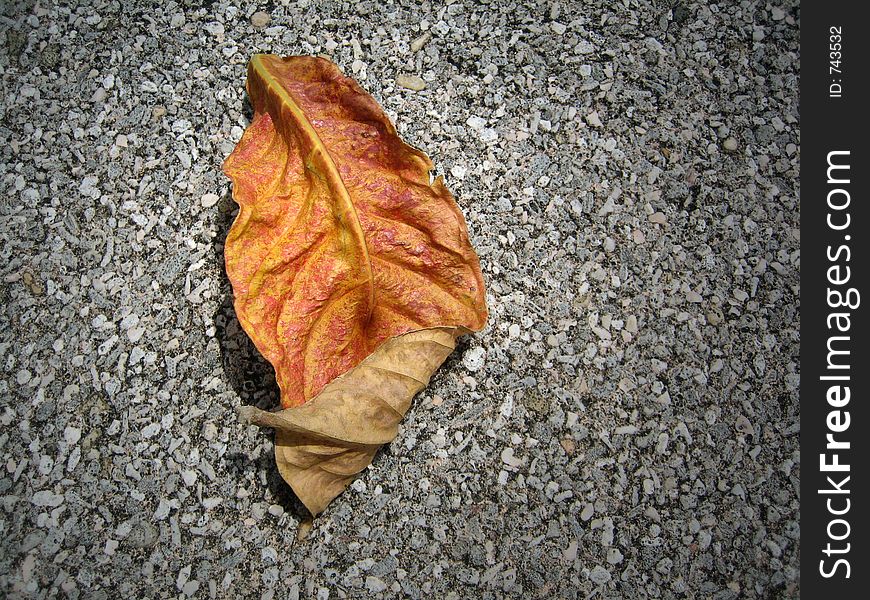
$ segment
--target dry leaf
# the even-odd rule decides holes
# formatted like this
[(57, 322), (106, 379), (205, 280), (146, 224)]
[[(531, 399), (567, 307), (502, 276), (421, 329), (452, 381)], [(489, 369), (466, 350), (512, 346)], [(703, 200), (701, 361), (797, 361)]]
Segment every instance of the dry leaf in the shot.
[(315, 515), (368, 464), (379, 446), (395, 438), (398, 424), (416, 394), (451, 351), (457, 334), (481, 329), (486, 319), (483, 282), (477, 257), (471, 247), (462, 214), (440, 177), (430, 183), (431, 161), (423, 153), (403, 143), (375, 100), (330, 62), (320, 58), (255, 55), (249, 65), (247, 86), (255, 117), (224, 166), (241, 210), (226, 239), (226, 262), (239, 320), (262, 354), (275, 366), (284, 411), (269, 414), (246, 406), (242, 411), (252, 422), (276, 429), (276, 456), (281, 474)]
[(462, 332), (452, 328), (434, 328), (409, 333), (390, 339), (356, 367), (328, 384), (316, 398), (299, 407), (284, 409), (278, 412), (266, 412), (251, 406), (239, 407), (240, 416), (253, 424), (276, 429), (276, 459), (281, 476), (289, 483), (305, 506), (315, 515), (321, 512), (332, 499), (343, 491), (357, 473), (369, 465), (380, 446), (393, 440), (397, 433), (398, 425), (410, 406), (412, 397), (427, 385), (431, 376), (453, 350), (455, 337)]
[(406, 332), (434, 326), (463, 326), (475, 331), (482, 327), (486, 315), (483, 286), (477, 257), (471, 248), (462, 214), (440, 178), (429, 184), (430, 159), (401, 141), (375, 100), (325, 58), (255, 55), (249, 65), (248, 90), (255, 112), (253, 121), (223, 167), (234, 184), (233, 194), (241, 210), (226, 239), (227, 273), (234, 287), (236, 315), (263, 355), (275, 366), (283, 407), (297, 406), (314, 397), (332, 379), (353, 367), (387, 339)]

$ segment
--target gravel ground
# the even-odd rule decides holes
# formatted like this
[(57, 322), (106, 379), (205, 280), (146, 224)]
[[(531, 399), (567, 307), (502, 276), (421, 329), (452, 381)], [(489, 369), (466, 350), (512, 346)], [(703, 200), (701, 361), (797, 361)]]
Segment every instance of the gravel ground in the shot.
[[(0, 595), (10, 598), (715, 598), (798, 598), (799, 154), (797, 3), (731, 2), (708, 6), (680, 1), (425, 3), (392, 0), (333, 3), (218, 0), (57, 2), (6, 0), (0, 18), (0, 421)], [(382, 102), (406, 139), (431, 154), (466, 215), (488, 286), (491, 318), (485, 331), (465, 340), (416, 401), (398, 437), (304, 535), (304, 512), (273, 467), (271, 434), (237, 422), (239, 404), (276, 405), (275, 378), (239, 329), (222, 265), (222, 242), (235, 211), (220, 167), (252, 115), (244, 93), (245, 61), (254, 52), (328, 55)]]

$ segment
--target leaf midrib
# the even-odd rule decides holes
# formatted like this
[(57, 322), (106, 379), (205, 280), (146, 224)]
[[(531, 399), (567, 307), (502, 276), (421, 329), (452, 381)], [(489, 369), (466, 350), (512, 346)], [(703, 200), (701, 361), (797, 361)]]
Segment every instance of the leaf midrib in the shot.
[[(310, 156), (310, 160), (304, 161), (305, 168), (311, 168), (319, 156), (326, 172), (321, 174), (330, 184), (329, 189), (335, 193), (344, 210), (339, 216), (337, 227), (344, 225), (361, 243), (369, 296), (367, 322), (371, 317), (374, 307), (374, 282), (371, 259), (367, 243), (356, 208), (351, 199), (350, 195), (330, 153), (301, 107), (270, 71), (264, 61), (265, 58), (281, 59), (275, 55), (257, 54), (250, 59), (251, 67), (257, 74), (269, 92), (273, 93), (289, 110), (303, 135), (313, 143), (313, 149)], [(333, 210), (333, 215), (340, 211)]]

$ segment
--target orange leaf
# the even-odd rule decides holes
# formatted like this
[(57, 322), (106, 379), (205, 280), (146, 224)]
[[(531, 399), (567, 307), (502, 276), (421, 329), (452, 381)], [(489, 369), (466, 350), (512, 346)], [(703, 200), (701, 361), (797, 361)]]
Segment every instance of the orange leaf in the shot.
[(480, 330), (487, 317), (479, 262), (470, 244), (463, 216), (440, 177), (430, 184), (431, 161), (426, 155), (402, 142), (376, 101), (327, 59), (255, 55), (249, 63), (247, 88), (254, 110), (253, 120), (224, 166), (241, 209), (226, 240), (226, 267), (234, 289), (236, 313), (261, 353), (274, 365), (284, 408), (298, 406), (318, 395), (329, 382), (358, 365), (377, 348), (395, 336), (427, 328), (446, 327)]

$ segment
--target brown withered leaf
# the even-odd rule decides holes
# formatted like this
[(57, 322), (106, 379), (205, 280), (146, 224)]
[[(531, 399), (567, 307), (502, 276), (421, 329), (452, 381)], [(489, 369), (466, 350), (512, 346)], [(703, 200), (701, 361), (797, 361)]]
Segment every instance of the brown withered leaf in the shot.
[(239, 412), (250, 422), (276, 430), (275, 449), (279, 472), (313, 514), (321, 512), (372, 459), (379, 446), (392, 440), (410, 402), (452, 350), (458, 334), (481, 329), (486, 319), (483, 281), (462, 214), (440, 177), (430, 183), (431, 162), (425, 154), (403, 143), (375, 100), (331, 63), (321, 58), (254, 55), (249, 65), (247, 86), (255, 117), (224, 166), (241, 210), (226, 239), (226, 262), (239, 320), (262, 354), (275, 366), (283, 409), (275, 414), (244, 406)]
[(223, 168), (233, 182), (233, 195), (241, 209), (226, 239), (226, 271), (233, 285), (237, 317), (262, 354), (275, 366), (283, 407), (297, 406), (316, 396), (329, 381), (353, 367), (389, 338), (411, 331), (435, 326), (460, 326), (479, 331), (487, 317), (479, 262), (470, 244), (463, 216), (440, 177), (430, 184), (431, 161), (424, 153), (403, 143), (375, 100), (327, 59), (255, 55), (249, 63), (247, 89), (256, 114)]
[(329, 383), (317, 397), (301, 406), (268, 413), (251, 406), (239, 407), (240, 416), (252, 423), (275, 429), (276, 462), (282, 477), (289, 483), (305, 506), (315, 515), (321, 512), (331, 500), (341, 493), (357, 474), (369, 465), (378, 449), (395, 438), (399, 423), (409, 408), (414, 395), (427, 386), (431, 376), (453, 350), (455, 337), (463, 332), (454, 328), (433, 328), (408, 333), (390, 339), (353, 369)]

